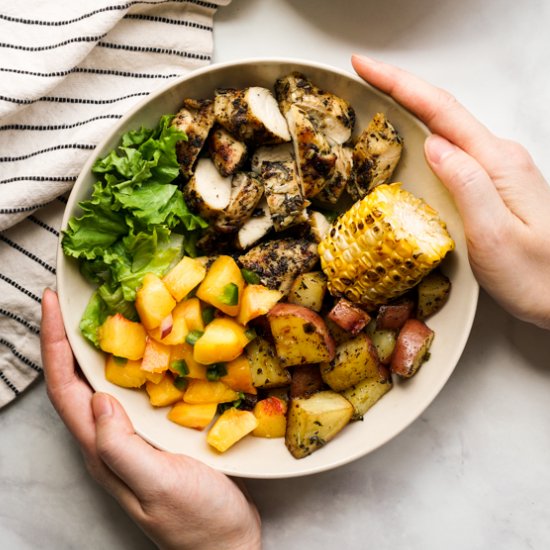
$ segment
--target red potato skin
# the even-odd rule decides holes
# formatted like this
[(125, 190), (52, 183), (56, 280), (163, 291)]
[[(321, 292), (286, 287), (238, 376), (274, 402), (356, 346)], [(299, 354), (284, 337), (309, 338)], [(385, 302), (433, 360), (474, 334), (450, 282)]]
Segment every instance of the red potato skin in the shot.
[(287, 303), (278, 303), (271, 309), (267, 315), (268, 320), (273, 317), (282, 316), (294, 316), (299, 317), (312, 324), (323, 336), (329, 355), (329, 362), (334, 358), (336, 351), (336, 345), (332, 336), (330, 333), (326, 324), (321, 316), (315, 312), (303, 306)]
[(368, 324), (371, 319), (370, 315), (357, 306), (345, 299), (340, 299), (334, 306), (328, 314), (328, 318), (330, 319), (344, 330), (355, 336)]
[(424, 361), (434, 336), (434, 332), (423, 322), (417, 319), (411, 318), (406, 321), (399, 333), (390, 366), (392, 372), (406, 378), (412, 377), (418, 370)]
[(382, 305), (379, 309), (376, 319), (376, 328), (383, 330), (389, 329), (392, 330), (400, 330), (408, 319), (412, 316), (415, 306), (414, 301), (406, 299), (398, 303), (392, 304)]
[(299, 366), (291, 367), (291, 374), (290, 397), (305, 397), (323, 389), (325, 385), (321, 376), (320, 370), (318, 365), (303, 365)]
[(391, 371), (388, 365), (380, 363), (378, 367), (379, 374), (380, 376), (380, 380), (390, 381), (391, 379)]

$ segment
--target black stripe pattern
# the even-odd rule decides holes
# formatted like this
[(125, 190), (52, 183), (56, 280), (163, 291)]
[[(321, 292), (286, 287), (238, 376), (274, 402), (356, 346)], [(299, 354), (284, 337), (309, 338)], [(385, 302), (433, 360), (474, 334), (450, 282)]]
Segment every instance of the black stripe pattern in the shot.
[(84, 20), (99, 14), (114, 11), (119, 11), (126, 10), (135, 5), (154, 5), (172, 3), (191, 4), (213, 10), (217, 9), (218, 5), (214, 3), (197, 0), (167, 0), (156, 2), (141, 0), (134, 0), (136, 1), (110, 6), (106, 6), (71, 19), (59, 20), (46, 20), (22, 18), (9, 16), (4, 14), (0, 14), (0, 19), (14, 23), (29, 25), (46, 26), (51, 26), (55, 27), (60, 26), (70, 25)]
[(17, 397), (41, 373), (40, 342), (41, 297), (44, 287), (56, 288), (56, 256), (67, 197), (85, 161), (114, 124), (134, 105), (167, 81), (211, 61), (213, 34), (213, 16), (217, 8), (229, 0), (99, 0), (92, 9), (77, 2), (47, 3), (42, 0), (24, 0), (25, 10), (10, 6), (10, 14), (0, 13), (0, 90), (0, 296), (0, 407)]

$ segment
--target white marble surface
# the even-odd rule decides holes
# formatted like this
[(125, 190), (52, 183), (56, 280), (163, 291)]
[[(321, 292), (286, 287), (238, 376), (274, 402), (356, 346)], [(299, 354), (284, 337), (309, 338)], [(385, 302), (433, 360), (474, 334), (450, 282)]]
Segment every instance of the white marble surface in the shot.
[[(550, 425), (550, 334), (513, 320), (482, 292), (472, 335), (459, 365), (444, 390), (419, 419), (397, 438), (372, 454), (338, 470), (300, 479), (272, 481), (255, 480), (247, 483), (263, 514), (265, 549), (340, 548), (390, 550), (397, 548), (410, 550), (545, 549), (550, 547)], [(233, 0), (233, 4), (219, 12), (216, 23), (216, 61), (263, 55), (303, 57), (348, 69), (350, 52), (363, 52), (400, 65), (450, 90), (493, 130), (524, 143), (550, 178), (550, 158), (546, 152), (550, 144), (550, 4), (545, 0), (464, 0), (451, 2), (443, 0)], [(79, 453), (46, 398), (42, 381), (0, 414), (0, 548), (7, 550), (62, 549), (147, 549), (153, 547), (110, 498), (87, 477)]]

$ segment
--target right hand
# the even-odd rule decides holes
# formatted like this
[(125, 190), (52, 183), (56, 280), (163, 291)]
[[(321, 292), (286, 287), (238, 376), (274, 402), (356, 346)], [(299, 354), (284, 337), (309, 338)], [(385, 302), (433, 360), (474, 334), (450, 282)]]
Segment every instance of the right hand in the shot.
[(425, 152), (428, 163), (451, 193), (463, 220), (471, 267), (481, 286), (515, 317), (550, 330), (550, 246), (550, 187), (526, 150), (520, 144), (496, 137), (449, 94), (396, 67), (359, 56), (353, 56), (352, 63), (357, 73), (370, 84), (389, 95), (424, 122), (433, 133), (425, 142)]

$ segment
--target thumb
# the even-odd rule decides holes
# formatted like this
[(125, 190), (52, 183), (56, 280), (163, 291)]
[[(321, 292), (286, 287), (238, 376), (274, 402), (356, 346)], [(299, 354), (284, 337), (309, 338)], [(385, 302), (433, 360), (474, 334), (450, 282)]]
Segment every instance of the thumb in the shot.
[(453, 197), (463, 221), (466, 233), (470, 235), (477, 235), (490, 234), (498, 225), (495, 220), (504, 219), (509, 213), (493, 182), (483, 167), (471, 156), (439, 135), (432, 135), (425, 141), (425, 152), (427, 160), (434, 172), (447, 188)]
[(96, 446), (99, 457), (110, 469), (132, 489), (138, 498), (149, 491), (163, 465), (163, 455), (137, 435), (124, 409), (116, 399), (106, 393), (94, 393), (92, 400), (92, 408), (95, 420), (96, 438)]

